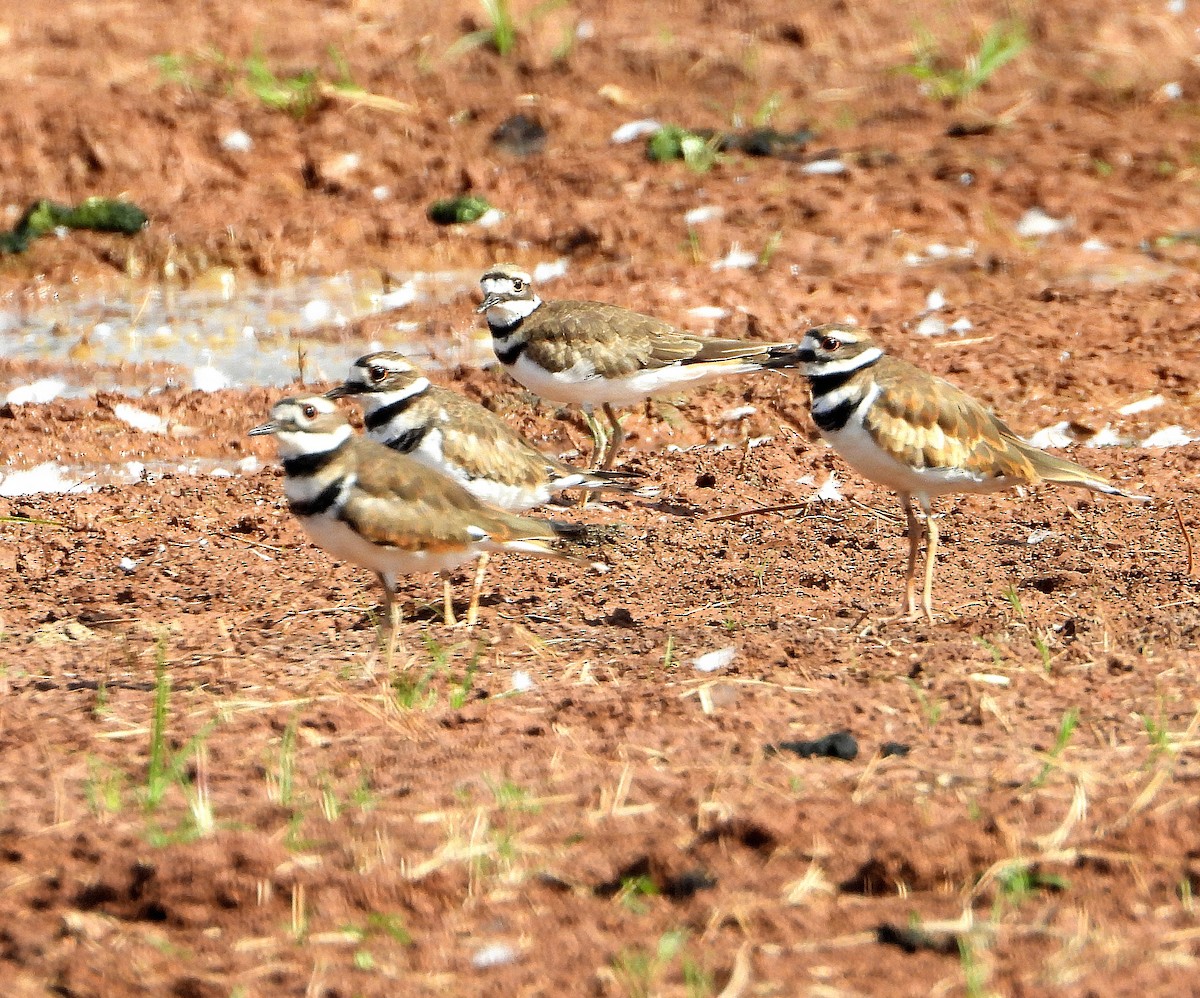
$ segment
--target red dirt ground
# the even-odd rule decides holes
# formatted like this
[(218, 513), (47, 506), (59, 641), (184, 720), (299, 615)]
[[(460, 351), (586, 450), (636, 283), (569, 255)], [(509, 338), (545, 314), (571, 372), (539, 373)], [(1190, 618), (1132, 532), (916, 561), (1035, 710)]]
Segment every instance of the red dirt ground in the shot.
[[(800, 379), (772, 374), (632, 412), (627, 460), (657, 492), (554, 515), (613, 525), (604, 575), (510, 558), (496, 561), (476, 631), (442, 628), (435, 579), (412, 579), (393, 673), (376, 653), (374, 580), (310, 547), (286, 510), (270, 445), (246, 438), (277, 392), (163, 390), (136, 403), (168, 419), (167, 434), (138, 433), (113, 415), (116, 395), (0, 409), (4, 473), (40, 464), (257, 456), (265, 470), (233, 478), (170, 476), (79, 495), (0, 498), (0, 539), (0, 962), (12, 996), (678, 995), (1188, 994), (1200, 971), (1199, 585), (1188, 547), (1200, 533), (1200, 446), (1075, 448), (1071, 456), (1156, 499), (1147, 507), (1051, 490), (944, 502), (937, 596), (943, 622), (868, 626), (898, 600), (904, 542), (895, 498), (855, 476), (814, 436)], [(273, 280), (348, 269), (385, 273), (569, 258), (553, 295), (609, 299), (693, 326), (692, 305), (728, 307), (720, 332), (787, 340), (811, 323), (855, 316), (899, 353), (967, 387), (1026, 433), (1069, 419), (1082, 440), (1106, 426), (1136, 441), (1169, 424), (1200, 435), (1196, 222), (1200, 215), (1198, 16), (1156, 3), (912, 4), (640, 4), (578, 0), (535, 20), (509, 59), (483, 47), (447, 60), (445, 50), (484, 20), (475, 3), (74, 3), (28, 0), (0, 14), (0, 200), (13, 222), (29, 200), (124, 194), (153, 217), (136, 238), (77, 232), (0, 260), (0, 291), (9, 307), (86, 287), (196, 278), (215, 266)], [(706, 173), (645, 161), (641, 143), (610, 145), (613, 128), (642, 116), (720, 129), (775, 96), (779, 128), (815, 127), (814, 153), (836, 148), (849, 171), (813, 177), (797, 161), (731, 156)], [(1031, 46), (963, 104), (941, 104), (896, 72), (926, 29), (956, 66), (1003, 16), (1024, 22)], [(450, 369), (434, 376), (490, 403), (552, 452), (569, 453), (588, 439), (577, 416), (535, 402), (496, 373)], [(314, 67), (330, 82), (344, 72), (362, 89), (409, 105), (396, 111), (333, 95), (300, 118), (263, 106), (240, 68), (257, 53), (282, 77)], [(469, 189), (507, 212), (499, 226), (437, 228), (424, 217), (430, 200)], [(550, 133), (544, 153), (521, 161), (490, 149), (488, 135), (514, 111), (536, 114)], [(856, 760), (804, 759), (766, 747), (846, 729), (858, 740)], [(974, 329), (931, 339), (912, 334), (934, 288)], [(470, 336), (474, 302), (464, 297), (427, 313), (430, 337)], [(805, 500), (834, 471), (848, 500), (720, 521), (708, 517)], [(1074, 223), (1061, 235), (1022, 240), (1013, 225), (1032, 206)], [(2, 361), (0, 390), (55, 371), (52, 362)], [(764, 257), (750, 270), (711, 269), (734, 243)], [(975, 247), (972, 256), (909, 265), (932, 244)], [(728, 647), (735, 657), (721, 672), (697, 672), (695, 658)], [(689, 234), (682, 213), (704, 203), (725, 211)], [(235, 128), (253, 137), (249, 153), (223, 152), (219, 138)], [(1152, 394), (1163, 404), (1131, 416), (1117, 410)], [(989, 125), (982, 135), (947, 137), (960, 123)]]

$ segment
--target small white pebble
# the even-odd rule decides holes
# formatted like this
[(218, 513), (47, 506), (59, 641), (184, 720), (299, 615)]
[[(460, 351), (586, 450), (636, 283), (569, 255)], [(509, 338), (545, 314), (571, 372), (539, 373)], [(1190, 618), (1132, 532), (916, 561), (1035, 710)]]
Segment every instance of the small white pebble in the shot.
[(1051, 216), (1041, 208), (1035, 206), (1027, 210), (1016, 223), (1015, 229), (1018, 236), (1025, 239), (1042, 238), (1062, 232), (1074, 225), (1074, 219), (1070, 217), (1058, 219)]
[(613, 131), (610, 140), (613, 144), (624, 144), (657, 132), (663, 127), (661, 123), (652, 119), (641, 119), (620, 125)]
[(513, 672), (511, 679), (512, 689), (517, 692), (528, 692), (533, 689), (535, 684), (528, 672), (522, 670), (518, 670)]
[(1181, 83), (1172, 81), (1165, 84), (1160, 88), (1160, 92), (1164, 99), (1172, 101), (1180, 100), (1183, 96), (1183, 89)]
[(1180, 425), (1170, 425), (1155, 432), (1142, 441), (1141, 446), (1149, 448), (1156, 447), (1168, 447), (1183, 446), (1200, 438), (1191, 436)]
[(721, 422), (726, 423), (737, 422), (749, 416), (754, 415), (758, 411), (757, 407), (750, 405), (745, 405), (727, 410), (720, 415)]
[(844, 497), (840, 489), (835, 473), (831, 472), (828, 477), (815, 492), (810, 500), (816, 500), (830, 502), (842, 501)]
[(837, 175), (847, 172), (847, 165), (838, 159), (827, 159), (806, 163), (801, 166), (801, 173), (808, 175)]
[(120, 569), (125, 572), (129, 573), (134, 571), (138, 563), (136, 560), (128, 557), (122, 557), (118, 564)]
[(383, 201), (388, 199), (391, 195), (391, 189), (385, 185), (379, 185), (372, 188), (371, 194), (373, 198), (378, 201)]
[(564, 276), (568, 271), (568, 260), (564, 256), (556, 260), (538, 263), (534, 268), (532, 276), (535, 283), (540, 284)]
[(380, 295), (377, 300), (378, 307), (382, 310), (400, 308), (411, 304), (417, 300), (418, 295), (415, 287), (412, 282), (406, 282), (399, 287)]
[(938, 317), (934, 316), (925, 316), (917, 325), (914, 330), (915, 335), (927, 337), (933, 337), (945, 335), (947, 328), (945, 321)]
[(482, 970), (513, 963), (517, 957), (517, 953), (511, 946), (501, 943), (494, 943), (482, 947), (473, 954), (471, 962), (474, 968)]
[(705, 205), (687, 211), (684, 216), (685, 225), (691, 226), (698, 225), (703, 223), (721, 218), (725, 212), (720, 206), (712, 205)]
[(1156, 394), (1127, 404), (1116, 411), (1123, 415), (1132, 415), (1143, 412), (1152, 410), (1159, 407), (1164, 404), (1164, 397)]
[(144, 432), (158, 434), (165, 433), (167, 428), (166, 422), (162, 417), (138, 408), (127, 403), (120, 403), (114, 407), (113, 411), (116, 418), (135, 429)]
[(996, 686), (1009, 686), (1011, 683), (1010, 677), (1004, 675), (980, 673), (973, 673), (968, 677), (974, 681)]
[(728, 646), (718, 650), (707, 653), (696, 658), (692, 664), (696, 671), (707, 673), (717, 671), (726, 667), (732, 663), (736, 655), (736, 647)]
[(1029, 535), (1026, 542), (1029, 545), (1035, 545), (1041, 543), (1054, 536), (1054, 532), (1047, 529), (1035, 529)]
[(303, 322), (308, 325), (315, 325), (329, 321), (333, 314), (333, 305), (326, 299), (313, 299), (304, 304), (300, 310), (300, 314)]
[(1104, 253), (1109, 251), (1110, 247), (1100, 239), (1093, 237), (1086, 240), (1081, 244), (1080, 249), (1085, 252), (1094, 253)]
[(495, 208), (490, 208), (474, 223), (480, 227), (487, 228), (493, 227), (501, 222), (505, 217), (505, 213)]
[(1026, 439), (1031, 446), (1041, 449), (1050, 448), (1063, 448), (1071, 446), (1074, 442), (1074, 438), (1068, 433), (1069, 421), (1062, 421), (1037, 431)]
[(192, 370), (192, 387), (199, 391), (208, 393), (218, 391), (230, 387), (232, 383), (231, 379), (218, 369), (210, 365), (203, 365)]
[(946, 307), (947, 301), (944, 294), (941, 290), (936, 288), (927, 295), (925, 308), (927, 312), (933, 312), (942, 310)]
[(705, 305), (707, 306), (698, 306), (688, 310), (688, 315), (694, 318), (709, 320), (719, 320), (726, 317), (729, 313), (728, 310), (719, 306)]
[(250, 151), (253, 146), (253, 140), (247, 133), (241, 130), (234, 130), (221, 137), (220, 142), (221, 148), (228, 152), (245, 153)]
[(66, 387), (65, 381), (55, 378), (41, 378), (30, 384), (16, 387), (9, 391), (6, 400), (9, 405), (41, 404), (48, 403), (62, 394)]
[(949, 330), (960, 334), (970, 332), (974, 327), (973, 322), (968, 318), (964, 317), (960, 317), (950, 324)]
[(0, 497), (15, 497), (44, 493), (91, 492), (92, 488), (63, 466), (53, 462), (46, 462), (27, 470), (13, 472), (7, 475), (0, 475)]
[(1106, 425), (1085, 442), (1085, 446), (1092, 448), (1097, 448), (1115, 446), (1126, 446), (1132, 441), (1116, 433), (1110, 425)]
[(712, 263), (711, 270), (718, 271), (724, 269), (747, 269), (755, 265), (758, 259), (756, 254), (742, 250), (738, 243), (734, 243), (725, 257)]

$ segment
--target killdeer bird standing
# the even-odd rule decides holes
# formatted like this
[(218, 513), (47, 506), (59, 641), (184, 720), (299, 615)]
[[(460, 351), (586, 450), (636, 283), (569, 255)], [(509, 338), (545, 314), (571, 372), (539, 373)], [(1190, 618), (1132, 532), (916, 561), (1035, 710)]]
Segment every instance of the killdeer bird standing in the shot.
[(602, 407), (611, 427), (611, 436), (601, 458), (602, 435), (596, 422), (591, 423), (597, 451), (593, 463), (605, 471), (611, 468), (625, 436), (613, 406), (629, 406), (651, 396), (735, 374), (796, 366), (796, 344), (755, 342), (703, 337), (684, 332), (665, 322), (611, 304), (589, 301), (543, 300), (535, 293), (530, 275), (512, 264), (496, 264), (480, 278), (484, 299), (477, 311), (486, 314), (497, 358), (512, 377), (533, 392), (553, 401), (582, 405), (588, 413), (594, 405)]
[(938, 531), (930, 509), (933, 498), (948, 493), (988, 493), (1043, 481), (1146, 502), (1151, 497), (1124, 492), (1102, 476), (1068, 460), (1052, 456), (1027, 443), (982, 404), (949, 383), (888, 354), (863, 330), (831, 323), (808, 330), (800, 345), (799, 356), (812, 390), (811, 412), (819, 431), (857, 472), (898, 492), (908, 523), (909, 550), (905, 594), (900, 617), (916, 619), (916, 563), (920, 539), (914, 499), (925, 513), (926, 552), (922, 606), (926, 617), (932, 622), (932, 587)]
[(484, 502), (516, 513), (544, 504), (563, 490), (633, 489), (629, 475), (616, 472), (587, 473), (543, 453), (490, 410), (446, 388), (433, 385), (418, 368), (397, 352), (379, 351), (356, 360), (345, 383), (326, 393), (326, 398), (356, 397), (363, 406), (367, 436), (452, 478)]
[[(488, 507), (454, 481), (382, 445), (354, 434), (344, 414), (324, 396), (310, 395), (282, 399), (271, 410), (271, 420), (250, 430), (251, 435), (274, 434), (285, 473), (285, 492), (290, 508), (312, 540), (330, 554), (374, 571), (383, 587), (392, 642), (399, 622), (395, 593), (398, 576), (421, 572), (441, 572), (444, 578), (444, 618), (447, 625), (454, 624), (449, 572), (483, 553), (514, 552), (575, 561), (550, 543), (570, 532), (566, 526), (534, 520)], [(473, 606), (467, 622), (473, 622)]]

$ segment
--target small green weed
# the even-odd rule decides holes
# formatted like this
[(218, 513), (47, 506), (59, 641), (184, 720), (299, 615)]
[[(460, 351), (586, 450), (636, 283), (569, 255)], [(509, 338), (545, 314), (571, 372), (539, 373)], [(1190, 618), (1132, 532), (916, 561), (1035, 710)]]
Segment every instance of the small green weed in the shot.
[(661, 983), (671, 965), (678, 959), (680, 973), (683, 978), (686, 994), (691, 998), (707, 998), (715, 993), (715, 982), (712, 974), (685, 952), (689, 934), (687, 929), (673, 929), (662, 934), (653, 952), (642, 946), (623, 949), (612, 961), (613, 976), (629, 998), (647, 998), (662, 991)]
[(996, 875), (997, 895), (997, 903), (1016, 909), (1032, 896), (1041, 891), (1063, 891), (1069, 888), (1069, 882), (1062, 875), (1042, 872), (1033, 864), (1021, 861), (1016, 861)]
[[(158, 845), (187, 840), (212, 833), (215, 823), (208, 792), (206, 740), (217, 722), (209, 721), (179, 749), (173, 752), (169, 746), (167, 734), (170, 708), (171, 682), (166, 666), (166, 640), (160, 637), (156, 647), (154, 700), (151, 721), (148, 765), (145, 784), (137, 795), (147, 816), (157, 811), (171, 786), (179, 786), (188, 804), (191, 822), (169, 833), (157, 828), (151, 829), (151, 841)], [(188, 775), (189, 761), (194, 760), (196, 777), (194, 781)]]
[(905, 682), (909, 685), (916, 699), (927, 726), (932, 728), (940, 721), (944, 711), (944, 702), (937, 699), (930, 698), (917, 681), (908, 677)]
[(268, 783), (273, 797), (283, 808), (290, 808), (294, 801), (295, 779), (295, 758), (297, 719), (294, 715), (287, 724), (281, 737), (277, 770), (274, 778), (268, 773)]
[(89, 757), (87, 761), (88, 775), (85, 784), (85, 797), (90, 811), (96, 816), (115, 815), (122, 811), (124, 804), (125, 778), (122, 773), (97, 758)]
[(266, 107), (300, 118), (308, 116), (327, 99), (343, 99), (379, 110), (410, 111), (409, 106), (390, 98), (370, 93), (355, 85), (351, 78), (347, 58), (334, 47), (330, 47), (329, 56), (335, 67), (338, 79), (330, 81), (316, 69), (306, 69), (290, 75), (281, 75), (269, 62), (264, 54), (257, 51), (239, 63), (213, 48), (198, 54), (165, 53), (151, 57), (162, 83), (179, 86), (196, 93), (224, 89), (249, 95)]
[(720, 135), (705, 136), (680, 126), (667, 124), (648, 138), (646, 149), (647, 158), (656, 162), (663, 162), (682, 159), (687, 167), (697, 173), (706, 173), (725, 158), (719, 151)]
[(649, 876), (643, 875), (622, 878), (621, 887), (615, 896), (615, 900), (623, 907), (636, 914), (644, 914), (649, 908), (643, 899), (649, 897), (657, 896), (659, 892), (657, 886)]
[(986, 986), (990, 973), (986, 965), (980, 960), (975, 941), (971, 936), (964, 934), (958, 938), (959, 955), (963, 976), (964, 992), (968, 998), (987, 998), (988, 994)]
[(495, 783), (489, 778), (485, 776), (484, 781), (492, 795), (498, 808), (505, 812), (536, 813), (540, 812), (540, 805), (535, 802), (528, 790), (508, 779)]
[(1144, 714), (1138, 715), (1141, 719), (1150, 744), (1151, 753), (1149, 762), (1152, 764), (1164, 757), (1172, 755), (1174, 751), (1164, 705), (1160, 699), (1155, 716)]
[[(454, 59), (479, 47), (489, 47), (502, 58), (506, 58), (515, 52), (522, 33), (547, 14), (566, 5), (567, 0), (545, 0), (533, 8), (523, 25), (519, 24), (507, 0), (480, 0), (486, 20), (486, 25), (459, 38), (446, 52), (446, 59)], [(556, 50), (555, 55), (560, 58), (569, 53), (572, 42), (564, 41)]]
[(1079, 722), (1080, 712), (1077, 707), (1071, 707), (1065, 711), (1060, 722), (1054, 745), (1048, 753), (1050, 758), (1044, 763), (1040, 772), (1030, 783), (1030, 788), (1039, 788), (1043, 786), (1050, 773), (1055, 767), (1059, 758), (1066, 749)]
[(896, 71), (920, 81), (922, 91), (935, 99), (949, 103), (960, 103), (981, 87), (1001, 68), (1018, 57), (1029, 44), (1023, 25), (1016, 21), (1005, 21), (992, 26), (981, 40), (977, 52), (969, 56), (961, 69), (947, 66), (938, 49), (936, 42), (926, 30), (919, 31), (913, 63), (898, 67)]
[(1034, 631), (1032, 638), (1033, 643), (1040, 656), (1043, 671), (1048, 677), (1052, 671), (1052, 656), (1050, 644), (1050, 633), (1047, 631)]
[(783, 237), (783, 230), (775, 230), (766, 240), (758, 255), (757, 263), (758, 269), (764, 269), (768, 267), (773, 259), (782, 243)]

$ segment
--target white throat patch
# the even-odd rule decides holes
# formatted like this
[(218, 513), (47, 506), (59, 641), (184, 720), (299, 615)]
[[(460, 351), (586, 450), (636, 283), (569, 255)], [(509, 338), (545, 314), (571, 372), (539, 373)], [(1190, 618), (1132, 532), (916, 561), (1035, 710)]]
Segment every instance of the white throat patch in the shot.
[(379, 409), (416, 396), (424, 392), (432, 386), (427, 377), (420, 377), (404, 388), (377, 392), (366, 392), (359, 396), (365, 412), (369, 413)]
[(341, 446), (353, 434), (350, 424), (341, 424), (335, 430), (327, 432), (280, 432), (275, 434), (279, 454), (282, 459), (331, 452)]
[(529, 317), (542, 303), (540, 298), (535, 295), (529, 299), (504, 301), (488, 308), (486, 315), (489, 325), (503, 329), (510, 327)]

